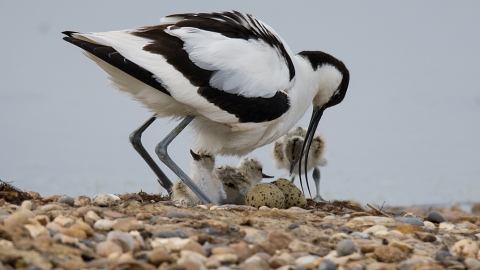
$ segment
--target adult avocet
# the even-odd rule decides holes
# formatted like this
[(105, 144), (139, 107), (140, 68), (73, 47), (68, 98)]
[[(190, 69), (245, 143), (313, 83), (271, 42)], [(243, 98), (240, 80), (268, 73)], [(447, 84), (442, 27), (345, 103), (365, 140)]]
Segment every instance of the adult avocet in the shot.
[(167, 151), (168, 144), (191, 122), (196, 135), (194, 151), (204, 153), (242, 156), (261, 146), (271, 143), (286, 133), (304, 115), (310, 104), (314, 107), (302, 150), (307, 158), (314, 133), (325, 109), (339, 103), (344, 99), (349, 83), (349, 73), (343, 62), (328, 54), (320, 51), (303, 51), (295, 55), (272, 28), (248, 14), (234, 12), (177, 14), (164, 17), (158, 25), (129, 30), (83, 34), (69, 31), (64, 32), (65, 40), (85, 50), (85, 54), (93, 60), (110, 75), (110, 80), (120, 90), (128, 93), (156, 114), (129, 136), (132, 144), (158, 176), (163, 186), (169, 190), (172, 184), (141, 145), (141, 135), (156, 118), (169, 117), (183, 120), (170, 134), (157, 145), (156, 152), (160, 159), (206, 203), (212, 202), (170, 158)]

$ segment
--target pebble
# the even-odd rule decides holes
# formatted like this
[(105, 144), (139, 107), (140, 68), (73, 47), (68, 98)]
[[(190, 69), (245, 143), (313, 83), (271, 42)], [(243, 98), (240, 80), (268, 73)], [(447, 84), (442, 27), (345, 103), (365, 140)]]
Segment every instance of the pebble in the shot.
[(99, 256), (106, 257), (111, 256), (109, 255), (115, 254), (119, 255), (123, 253), (123, 251), (122, 247), (118, 244), (112, 241), (104, 241), (99, 243), (98, 243), (96, 247), (96, 252)]
[(204, 232), (209, 235), (218, 235), (219, 233), (219, 231), (214, 228), (208, 227), (207, 227), (203, 229)]
[(95, 212), (90, 210), (91, 211), (89, 211), (83, 216), (87, 219), (89, 219), (95, 222), (101, 219)]
[(352, 232), (350, 235), (350, 237), (355, 238), (369, 239), (371, 238), (369, 234), (360, 232)]
[(168, 212), (167, 212), (165, 216), (169, 218), (191, 218), (192, 216), (192, 215), (187, 213), (176, 211), (170, 211)]
[(70, 206), (74, 206), (74, 203), (75, 199), (71, 197), (64, 195), (57, 199), (58, 204), (59, 203), (63, 203), (66, 204)]
[(421, 219), (417, 217), (398, 217), (400, 218), (395, 218), (398, 220), (403, 223), (405, 223), (420, 226), (424, 226), (424, 221)]
[(406, 259), (406, 256), (404, 252), (403, 252), (399, 249), (395, 247), (385, 246), (377, 246), (379, 247), (375, 247), (374, 252), (375, 256), (380, 260), (378, 261), (389, 263), (398, 262)]
[(113, 206), (117, 204), (117, 201), (109, 194), (98, 194), (94, 196), (91, 202), (93, 206), (108, 207)]
[(469, 258), (471, 257), (467, 258), (466, 258), (464, 262), (468, 269), (475, 270), (480, 270), (480, 261), (474, 258)]
[(419, 231), (415, 232), (415, 234), (416, 238), (417, 237), (424, 242), (435, 242), (437, 240), (436, 236), (433, 235), (429, 233), (424, 232), (420, 232)]
[(128, 233), (121, 231), (113, 230), (115, 231), (110, 231), (107, 235), (107, 241), (111, 241), (117, 243), (122, 248), (123, 252), (128, 252), (133, 250), (135, 246), (135, 242), (132, 236)]
[(30, 210), (28, 211), (32, 210), (32, 206), (33, 206), (31, 201), (30, 200), (27, 200), (23, 201), (21, 205), (21, 209), (26, 210)]
[(385, 226), (381, 225), (375, 225), (369, 228), (364, 230), (363, 233), (366, 234), (373, 234), (379, 231), (388, 231), (388, 230)]
[(92, 204), (90, 197), (82, 195), (77, 197), (74, 200), (74, 205), (75, 207), (79, 207), (88, 206)]
[(355, 252), (355, 246), (353, 242), (351, 240), (347, 239), (342, 239), (344, 240), (339, 241), (336, 247), (337, 255), (340, 257), (347, 256)]
[(113, 225), (113, 221), (112, 221), (108, 219), (100, 219), (96, 221), (95, 221), (94, 225), (94, 229), (104, 231), (108, 231), (112, 229)]
[(42, 206), (40, 210), (43, 212), (48, 212), (56, 210), (63, 210), (63, 207), (59, 205), (55, 204), (49, 204)]
[(443, 222), (439, 224), (439, 228), (440, 230), (449, 231), (456, 229), (456, 226), (453, 224), (449, 222)]
[(152, 238), (158, 237), (161, 238), (172, 238), (176, 237), (183, 238), (188, 238), (188, 235), (184, 232), (180, 230), (173, 230), (175, 231), (167, 230), (161, 230), (152, 235)]
[(468, 257), (472, 258), (476, 258), (478, 251), (479, 253), (479, 248), (477, 243), (476, 243), (470, 239), (463, 239), (456, 242), (451, 249), (451, 251), (452, 255), (466, 258)]
[(332, 261), (327, 259), (323, 259), (318, 266), (317, 270), (336, 270), (337, 268), (337, 267)]
[(161, 264), (164, 263), (169, 263), (173, 261), (173, 259), (170, 255), (167, 250), (161, 247), (156, 247), (158, 248), (154, 248), (151, 252), (149, 252), (147, 256), (148, 262), (152, 264), (157, 267)]
[(430, 211), (427, 216), (427, 220), (433, 223), (438, 223), (447, 222), (447, 221), (443, 216), (443, 215), (436, 211)]
[(302, 266), (306, 268), (312, 268), (313, 265), (315, 261), (319, 258), (318, 256), (310, 255), (305, 255), (307, 256), (302, 256), (298, 258), (294, 261), (296, 265)]
[(437, 252), (434, 257), (435, 260), (440, 261), (441, 261), (448, 257), (452, 257), (453, 255), (448, 251), (442, 251), (444, 250)]

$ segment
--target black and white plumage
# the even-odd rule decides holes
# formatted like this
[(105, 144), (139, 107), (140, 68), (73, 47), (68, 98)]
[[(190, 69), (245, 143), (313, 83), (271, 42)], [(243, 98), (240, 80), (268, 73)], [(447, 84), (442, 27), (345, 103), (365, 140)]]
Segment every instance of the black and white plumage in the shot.
[[(341, 102), (346, 94), (349, 82), (349, 72), (341, 61), (326, 53), (318, 51), (304, 51), (294, 55), (286, 44), (272, 28), (250, 15), (234, 12), (177, 14), (164, 17), (158, 25), (129, 30), (83, 34), (65, 31), (65, 40), (84, 49), (86, 54), (108, 73), (113, 84), (120, 90), (128, 93), (153, 112), (157, 118), (166, 117), (180, 118), (193, 117), (192, 125), (196, 135), (194, 151), (204, 153), (243, 156), (257, 148), (270, 143), (282, 136), (304, 115), (310, 104), (313, 104), (313, 114), (302, 151), (308, 151), (312, 136), (325, 109)], [(135, 144), (140, 142), (140, 135), (154, 119), (140, 128)], [(155, 172), (151, 163), (141, 154)], [(188, 125), (192, 118), (183, 125)]]

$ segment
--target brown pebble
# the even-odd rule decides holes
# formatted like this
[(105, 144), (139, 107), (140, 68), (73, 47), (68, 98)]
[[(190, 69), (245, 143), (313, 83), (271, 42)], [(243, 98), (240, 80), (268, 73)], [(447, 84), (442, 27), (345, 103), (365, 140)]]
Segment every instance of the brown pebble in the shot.
[(82, 230), (77, 229), (69, 227), (70, 228), (67, 228), (60, 230), (60, 233), (62, 233), (66, 235), (78, 238), (82, 238), (83, 239), (87, 238), (87, 233)]
[(114, 253), (118, 254), (122, 254), (123, 252), (122, 247), (116, 243), (112, 241), (105, 241), (98, 243), (96, 247), (96, 253), (100, 256), (107, 257), (112, 254)]
[(267, 239), (273, 246), (274, 248), (278, 250), (280, 249), (287, 248), (290, 243), (292, 242), (292, 238), (289, 236), (281, 232), (277, 231), (273, 231), (268, 234)]
[(395, 230), (396, 230), (404, 234), (412, 234), (417, 231), (424, 232), (425, 232), (425, 229), (419, 226), (410, 224), (404, 224), (406, 225), (401, 225), (396, 227)]
[(154, 249), (147, 255), (148, 262), (158, 267), (161, 263), (165, 262), (169, 263), (173, 261), (172, 258), (166, 250), (162, 247), (158, 247)]
[(375, 247), (374, 252), (379, 261), (389, 263), (398, 262), (406, 259), (406, 256), (404, 252), (403, 252), (399, 249), (395, 247), (385, 246), (377, 246), (379, 247)]
[(240, 261), (243, 261), (250, 257), (253, 253), (251, 249), (246, 242), (242, 241), (241, 242), (233, 244), (230, 244), (230, 246), (238, 256)]
[(416, 237), (417, 237), (424, 242), (434, 242), (438, 239), (433, 235), (429, 233), (423, 232), (421, 232), (418, 231), (414, 233)]

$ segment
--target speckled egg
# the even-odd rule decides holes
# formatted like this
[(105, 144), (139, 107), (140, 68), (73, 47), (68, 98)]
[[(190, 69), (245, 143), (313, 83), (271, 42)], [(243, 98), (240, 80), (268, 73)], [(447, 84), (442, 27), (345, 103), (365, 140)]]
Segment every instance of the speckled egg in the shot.
[(245, 205), (252, 206), (257, 208), (261, 206), (266, 206), (272, 208), (276, 208), (283, 209), (285, 202), (285, 198), (283, 193), (277, 186), (270, 183), (259, 183), (250, 189), (245, 196)]
[(284, 178), (280, 178), (277, 180), (272, 182), (272, 184), (276, 185), (283, 193), (285, 198), (285, 208), (289, 208), (293, 206), (304, 208), (307, 206), (307, 201), (304, 194), (301, 191), (295, 184), (288, 180)]

